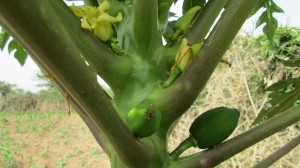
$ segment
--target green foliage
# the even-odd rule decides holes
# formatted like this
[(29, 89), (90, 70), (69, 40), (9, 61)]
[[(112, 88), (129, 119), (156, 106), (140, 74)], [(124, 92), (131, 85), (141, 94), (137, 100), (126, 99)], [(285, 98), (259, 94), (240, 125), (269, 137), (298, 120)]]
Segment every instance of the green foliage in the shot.
[[(299, 58), (300, 52), (300, 29), (293, 27), (280, 27), (275, 31), (273, 43), (271, 43), (265, 35), (260, 36), (254, 39), (254, 44), (259, 50), (260, 54), (259, 59), (266, 62), (265, 73), (266, 75), (269, 74), (268, 80), (272, 81), (278, 78), (282, 79), (293, 78), (297, 78), (299, 75), (299, 66), (300, 56)], [(279, 78), (279, 73), (282, 75)]]
[(260, 51), (263, 56), (262, 60), (269, 62), (269, 66), (266, 67), (269, 72), (271, 76), (269, 80), (275, 79), (278, 75), (278, 67), (281, 67), (280, 70), (282, 74), (278, 82), (273, 84), (264, 91), (270, 91), (269, 98), (270, 99), (254, 121), (254, 124), (260, 123), (262, 121), (270, 118), (290, 108), (299, 103), (300, 95), (300, 86), (299, 88), (300, 80), (299, 75), (300, 63), (299, 65), (300, 57), (300, 29), (292, 27), (282, 27), (278, 28), (274, 35), (274, 42), (270, 43), (265, 35), (261, 36), (256, 39), (256, 43), (261, 46)]
[(0, 47), (2, 51), (7, 44), (8, 46), (9, 55), (13, 53), (14, 57), (20, 64), (22, 66), (24, 65), (26, 60), (28, 56), (27, 52), (25, 50), (18, 42), (13, 39), (9, 40), (10, 39), (10, 35), (7, 32), (7, 31), (2, 28), (0, 34)]
[(22, 66), (24, 65), (26, 60), (28, 56), (26, 52), (22, 46), (17, 42), (15, 40), (11, 40), (8, 46), (8, 48), (9, 54), (13, 53), (15, 58), (20, 64)]
[(1, 166), (6, 167), (14, 167), (15, 165), (15, 163), (13, 159), (14, 153), (15, 152), (13, 152), (8, 148), (6, 146), (2, 146), (1, 144), (0, 149), (0, 155), (4, 156), (3, 157), (3, 165)]
[(276, 19), (273, 15), (273, 13), (283, 13), (284, 11), (278, 6), (276, 4), (273, 0), (260, 0), (255, 10), (254, 10), (256, 13), (259, 9), (264, 8), (264, 11), (259, 18), (256, 24), (256, 27), (258, 27), (262, 25), (263, 24), (265, 24), (263, 30), (264, 34), (268, 37), (268, 40), (272, 42), (274, 34), (278, 26), (278, 23)]
[(10, 36), (3, 28), (0, 33), (0, 47), (3, 52), (3, 50), (4, 48), (9, 39)]
[(300, 47), (300, 28), (294, 27), (280, 27), (275, 31), (274, 35), (273, 42), (272, 44), (268, 39), (266, 35), (262, 35), (256, 38), (255, 40), (256, 46), (260, 48), (260, 49), (261, 54), (266, 58), (270, 58), (268, 57), (273, 56), (281, 60), (292, 59), (292, 60), (289, 61), (297, 61), (293, 59), (298, 59), (299, 59)]
[(270, 100), (267, 103), (265, 107), (259, 114), (255, 120), (253, 124), (256, 124), (262, 121), (262, 120), (266, 120), (278, 114), (283, 112), (288, 109), (298, 104), (299, 104), (300, 96), (300, 78), (292, 78), (290, 79), (282, 80), (272, 85), (265, 90), (273, 92), (268, 95), (268, 96)]

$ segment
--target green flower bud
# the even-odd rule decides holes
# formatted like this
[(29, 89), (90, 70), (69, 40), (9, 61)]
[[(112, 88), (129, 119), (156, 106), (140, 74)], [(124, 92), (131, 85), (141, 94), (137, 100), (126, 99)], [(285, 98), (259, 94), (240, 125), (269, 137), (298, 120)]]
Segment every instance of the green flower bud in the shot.
[(190, 26), (193, 19), (195, 15), (201, 8), (200, 6), (196, 6), (192, 8), (187, 11), (183, 16), (179, 18), (175, 24), (175, 27), (182, 31), (184, 31), (190, 27), (188, 26)]

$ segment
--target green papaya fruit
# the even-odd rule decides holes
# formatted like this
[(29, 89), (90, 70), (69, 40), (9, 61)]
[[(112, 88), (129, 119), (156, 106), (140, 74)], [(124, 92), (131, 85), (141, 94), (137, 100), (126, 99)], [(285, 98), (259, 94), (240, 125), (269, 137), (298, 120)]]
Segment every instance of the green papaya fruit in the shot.
[(189, 130), (190, 136), (180, 143), (178, 147), (174, 151), (169, 154), (170, 160), (175, 160), (187, 149), (193, 146), (197, 147), (202, 149), (211, 148), (221, 143), (230, 136), (237, 126), (240, 114), (239, 110), (226, 107), (219, 107), (207, 111), (202, 114), (195, 119), (191, 126)]
[(219, 108), (212, 109), (207, 111), (201, 115), (196, 118), (192, 124), (189, 130), (190, 134), (190, 138), (192, 142), (193, 146), (196, 146), (203, 149), (208, 148), (210, 148), (222, 142), (230, 136), (237, 126), (240, 114), (238, 110), (226, 107), (217, 107)]
[(147, 137), (153, 134), (159, 128), (161, 117), (160, 111), (151, 106), (139, 105), (130, 110), (127, 117), (127, 124), (129, 128), (133, 133), (136, 137), (140, 138)]

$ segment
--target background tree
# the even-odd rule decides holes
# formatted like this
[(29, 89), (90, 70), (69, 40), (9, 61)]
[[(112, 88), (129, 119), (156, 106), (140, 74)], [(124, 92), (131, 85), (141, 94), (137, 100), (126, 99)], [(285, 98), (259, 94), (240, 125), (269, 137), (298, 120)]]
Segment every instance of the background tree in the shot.
[(8, 94), (10, 93), (13, 92), (13, 88), (16, 86), (5, 82), (0, 81), (0, 91), (1, 97), (2, 95), (5, 99), (7, 95)]
[(50, 90), (55, 89), (55, 84), (54, 84), (52, 80), (51, 82), (51, 78), (46, 76), (43, 74), (41, 73), (43, 72), (38, 72), (40, 73), (36, 73), (35, 80), (36, 80), (40, 83), (37, 84), (37, 86), (43, 88), (47, 90)]

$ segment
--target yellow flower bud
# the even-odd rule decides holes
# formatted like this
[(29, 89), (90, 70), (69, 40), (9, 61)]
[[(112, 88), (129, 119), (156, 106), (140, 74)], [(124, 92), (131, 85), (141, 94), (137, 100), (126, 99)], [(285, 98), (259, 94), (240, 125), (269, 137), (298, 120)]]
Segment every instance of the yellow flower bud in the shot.
[(188, 43), (188, 40), (185, 38), (183, 38), (181, 44), (180, 48), (175, 58), (175, 62), (171, 69), (169, 76), (169, 78), (160, 86), (163, 88), (165, 88), (171, 85), (182, 73), (188, 66), (188, 65), (192, 60), (194, 56), (198, 53), (202, 45), (203, 44), (195, 44), (192, 46), (191, 47)]
[(185, 38), (183, 38), (182, 41), (180, 48), (175, 58), (175, 62), (171, 69), (171, 73), (172, 73), (178, 65), (182, 72), (183, 71), (184, 71), (190, 61), (192, 60), (193, 56), (193, 51), (191, 47), (191, 46), (188, 45), (188, 40)]
[(94, 34), (98, 37), (103, 41), (105, 42), (109, 40), (109, 38), (113, 35), (113, 31), (111, 23), (118, 22), (122, 20), (122, 14), (120, 13), (118, 13), (117, 17), (113, 17), (111, 16), (107, 13), (104, 13), (98, 17), (96, 22), (97, 22), (95, 27), (94, 30)]
[(190, 63), (193, 58), (198, 52), (200, 49), (202, 45), (203, 44), (195, 44), (192, 46), (191, 46), (188, 44), (188, 40), (185, 38), (183, 38), (182, 41), (180, 48), (175, 58), (175, 62), (173, 66), (171, 68), (171, 74), (175, 69), (175, 68), (179, 67), (181, 71), (184, 71), (189, 63)]
[(106, 0), (104, 0), (100, 5), (99, 7), (83, 6), (77, 7), (73, 5), (70, 7), (71, 9), (77, 16), (82, 17), (81, 26), (82, 28), (87, 29), (93, 32), (101, 41), (105, 42), (109, 40), (113, 34), (112, 23), (119, 22), (122, 20), (122, 13), (119, 12), (117, 16), (115, 17), (112, 16), (105, 12), (106, 10), (110, 8), (110, 3)]
[(108, 41), (111, 36), (112, 36), (113, 32), (111, 25), (111, 23), (107, 22), (100, 22), (98, 23), (97, 23), (94, 29), (94, 34), (100, 39), (104, 42)]

